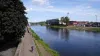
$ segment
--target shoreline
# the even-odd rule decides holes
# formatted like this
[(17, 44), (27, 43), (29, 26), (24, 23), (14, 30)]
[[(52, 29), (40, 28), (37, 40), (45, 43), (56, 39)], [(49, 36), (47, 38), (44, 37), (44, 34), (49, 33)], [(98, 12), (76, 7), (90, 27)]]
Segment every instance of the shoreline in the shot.
[(48, 27), (57, 28), (64, 28), (74, 30), (82, 30), (95, 32), (100, 32), (100, 27), (84, 27), (72, 26), (50, 26)]
[(34, 31), (30, 28), (31, 33), (32, 31), (32, 36), (34, 37), (34, 41), (37, 49), (39, 53), (39, 56), (43, 56), (39, 49), (38, 43), (39, 44), (47, 51), (47, 52), (51, 54), (51, 56), (60, 56), (58, 52), (50, 48), (49, 45), (44, 42)]

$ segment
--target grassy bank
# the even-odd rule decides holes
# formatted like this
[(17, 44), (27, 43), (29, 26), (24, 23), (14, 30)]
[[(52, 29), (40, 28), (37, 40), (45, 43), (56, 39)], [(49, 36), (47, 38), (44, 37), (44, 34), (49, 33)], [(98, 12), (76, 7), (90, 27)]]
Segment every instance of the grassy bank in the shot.
[(75, 30), (83, 30), (96, 32), (100, 32), (100, 27), (84, 27), (72, 26), (51, 26), (49, 27), (56, 28), (65, 28)]
[[(44, 47), (47, 52), (48, 52), (53, 56), (59, 56), (59, 53), (54, 50), (51, 49), (48, 44), (47, 44), (34, 32), (31, 28), (30, 30), (32, 31), (32, 35), (33, 35), (35, 39), (35, 43), (37, 41), (38, 42)], [(35, 44), (40, 55), (41, 56), (42, 56), (40, 51), (39, 50), (38, 46), (36, 45), (38, 44)]]
[(40, 39), (35, 33), (33, 30), (30, 29), (30, 31), (32, 31), (32, 36), (36, 37), (35, 38), (35, 40), (34, 40), (36, 48), (39, 54), (39, 56), (43, 56), (42, 55), (37, 44), (36, 43), (37, 40)]
[(66, 28), (66, 26), (60, 26), (62, 25), (58, 26), (54, 25), (55, 26), (49, 26), (47, 27), (56, 28)]

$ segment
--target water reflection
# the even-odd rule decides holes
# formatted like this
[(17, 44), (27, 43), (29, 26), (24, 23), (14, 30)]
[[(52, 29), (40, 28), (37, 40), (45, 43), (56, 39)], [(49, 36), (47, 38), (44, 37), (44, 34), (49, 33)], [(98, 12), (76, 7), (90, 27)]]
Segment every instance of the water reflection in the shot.
[(59, 52), (60, 54), (60, 56), (100, 56), (100, 33), (95, 32), (85, 31), (71, 30), (64, 29), (52, 28), (47, 27), (43, 26), (35, 26), (31, 28), (45, 41), (45, 42), (49, 44), (51, 48)]
[(65, 41), (69, 40), (69, 30), (67, 29), (55, 28), (50, 27), (46, 27), (47, 31), (57, 36), (62, 39), (67, 40)]
[(47, 25), (46, 29), (50, 31), (53, 31), (58, 32), (59, 30), (59, 28), (55, 28), (49, 27)]
[(69, 30), (67, 29), (59, 29), (59, 37), (65, 40), (69, 40)]

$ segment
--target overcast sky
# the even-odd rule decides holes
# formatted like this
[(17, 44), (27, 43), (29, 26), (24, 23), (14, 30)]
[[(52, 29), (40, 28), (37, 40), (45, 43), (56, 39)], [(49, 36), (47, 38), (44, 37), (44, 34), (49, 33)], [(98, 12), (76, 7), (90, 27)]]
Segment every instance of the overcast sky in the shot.
[(96, 21), (96, 16), (94, 15), (97, 15), (97, 21), (100, 22), (100, 0), (22, 0), (24, 4), (24, 5), (26, 8), (27, 15), (25, 15), (29, 18), (28, 21), (31, 22), (35, 22), (44, 21), (48, 19), (52, 19), (59, 18), (63, 16), (67, 16), (68, 11), (69, 13), (69, 15), (68, 15), (70, 18), (70, 20), (83, 21)]

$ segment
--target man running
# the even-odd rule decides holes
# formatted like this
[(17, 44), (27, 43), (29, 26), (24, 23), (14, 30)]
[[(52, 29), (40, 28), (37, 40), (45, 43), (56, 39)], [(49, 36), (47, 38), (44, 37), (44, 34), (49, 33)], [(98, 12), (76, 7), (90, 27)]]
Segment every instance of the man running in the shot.
[(33, 46), (31, 46), (31, 50), (29, 51), (33, 52)]

